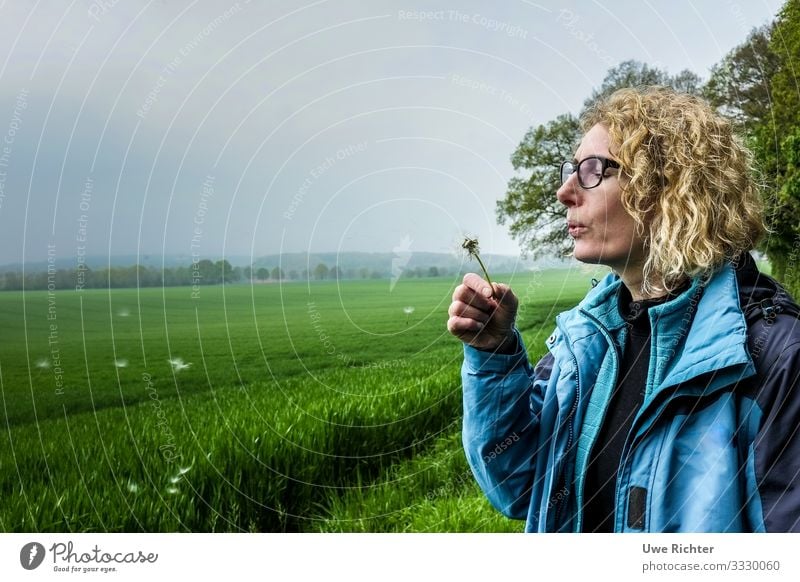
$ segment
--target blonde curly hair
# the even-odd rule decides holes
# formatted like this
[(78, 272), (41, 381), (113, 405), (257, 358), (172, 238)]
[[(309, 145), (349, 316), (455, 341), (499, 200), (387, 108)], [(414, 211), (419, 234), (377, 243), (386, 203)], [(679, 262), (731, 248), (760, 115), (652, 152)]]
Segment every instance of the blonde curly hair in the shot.
[(709, 104), (697, 97), (660, 86), (621, 89), (596, 104), (581, 117), (584, 132), (599, 123), (608, 130), (611, 140), (611, 152), (620, 163), (621, 204), (635, 220), (637, 232), (645, 239), (646, 260), (644, 266), (642, 292), (651, 294), (664, 289), (653, 282), (662, 281), (667, 290), (672, 290), (688, 277), (708, 277), (727, 260), (734, 259), (742, 252), (751, 250), (766, 231), (760, 194), (754, 178), (752, 155), (735, 134), (730, 122), (716, 113)]

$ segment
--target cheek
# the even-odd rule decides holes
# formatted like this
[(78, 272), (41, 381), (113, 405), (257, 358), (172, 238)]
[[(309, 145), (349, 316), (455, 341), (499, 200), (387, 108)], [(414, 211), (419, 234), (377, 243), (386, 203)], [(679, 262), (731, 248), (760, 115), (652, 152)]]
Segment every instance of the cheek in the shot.
[(621, 238), (626, 238), (629, 242), (634, 236), (635, 230), (635, 221), (625, 210), (621, 204), (617, 203), (610, 206), (606, 217), (609, 234), (615, 235)]

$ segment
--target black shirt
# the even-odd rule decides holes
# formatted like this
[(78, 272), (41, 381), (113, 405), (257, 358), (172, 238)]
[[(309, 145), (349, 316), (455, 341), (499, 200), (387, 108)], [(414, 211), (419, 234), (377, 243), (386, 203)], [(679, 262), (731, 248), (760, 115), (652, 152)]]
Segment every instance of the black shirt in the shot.
[(583, 532), (614, 532), (616, 478), (621, 460), (622, 450), (633, 421), (643, 402), (649, 366), (651, 342), (651, 330), (648, 312), (649, 308), (674, 298), (689, 287), (687, 283), (664, 297), (634, 301), (625, 285), (621, 285), (618, 294), (619, 312), (629, 328), (622, 354), (617, 383), (611, 397), (596, 440), (591, 452), (584, 484), (584, 507)]

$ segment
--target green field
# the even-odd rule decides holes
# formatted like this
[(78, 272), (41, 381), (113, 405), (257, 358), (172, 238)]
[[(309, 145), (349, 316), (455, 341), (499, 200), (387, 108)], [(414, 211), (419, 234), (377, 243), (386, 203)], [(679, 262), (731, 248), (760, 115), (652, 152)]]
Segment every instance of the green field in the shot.
[[(383, 280), (201, 287), (197, 297), (187, 288), (0, 293), (0, 389), (6, 426), (0, 445), (0, 531), (200, 531), (521, 531), (523, 523), (503, 518), (489, 506), (471, 478), (460, 443), (462, 344), (446, 332), (447, 311), (456, 279), (401, 279), (393, 289)], [(557, 313), (575, 304), (589, 288), (591, 277), (604, 271), (560, 270), (498, 277), (512, 286), (523, 304), (518, 321), (533, 360), (540, 357)]]

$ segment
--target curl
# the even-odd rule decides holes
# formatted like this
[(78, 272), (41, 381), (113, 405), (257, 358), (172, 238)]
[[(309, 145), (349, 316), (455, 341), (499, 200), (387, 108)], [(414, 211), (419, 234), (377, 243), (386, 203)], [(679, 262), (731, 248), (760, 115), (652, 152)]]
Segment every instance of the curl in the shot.
[[(620, 89), (587, 111), (581, 120), (585, 132), (598, 123), (606, 127), (611, 139), (611, 152), (621, 164), (622, 205), (635, 221), (637, 232), (645, 236), (646, 259), (643, 270), (642, 292), (649, 295), (674, 289), (688, 277), (709, 277), (724, 263), (753, 248), (766, 231), (761, 197), (755, 180), (752, 154), (734, 133), (731, 123), (719, 115), (703, 99), (659, 86)], [(664, 288), (656, 284), (662, 280)]]

